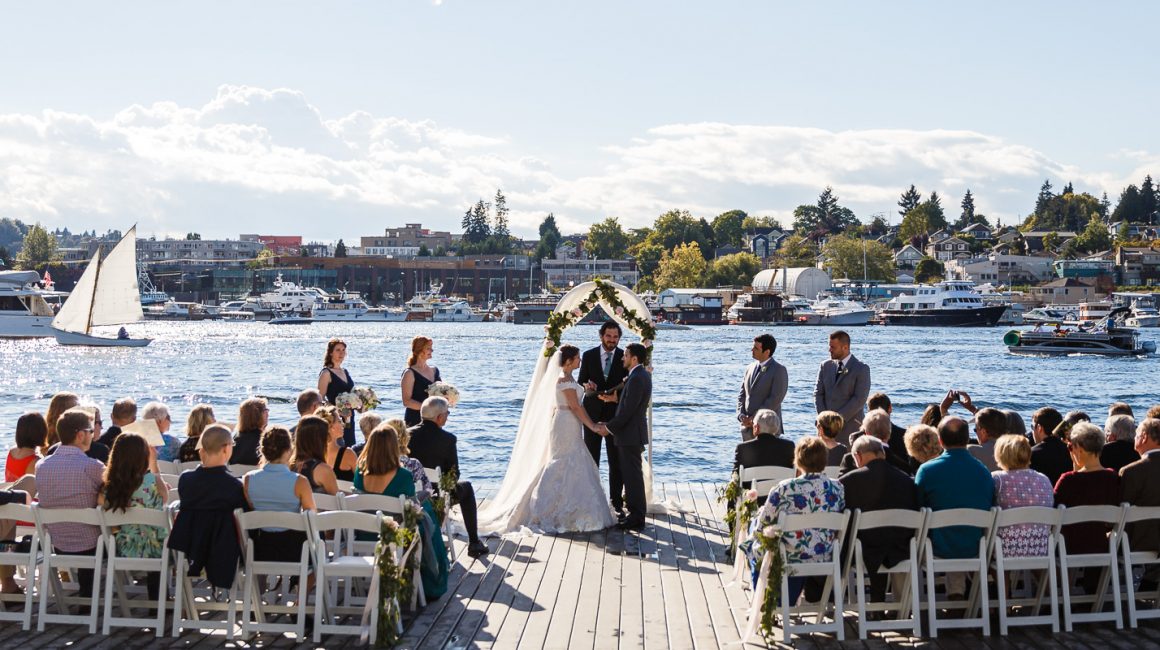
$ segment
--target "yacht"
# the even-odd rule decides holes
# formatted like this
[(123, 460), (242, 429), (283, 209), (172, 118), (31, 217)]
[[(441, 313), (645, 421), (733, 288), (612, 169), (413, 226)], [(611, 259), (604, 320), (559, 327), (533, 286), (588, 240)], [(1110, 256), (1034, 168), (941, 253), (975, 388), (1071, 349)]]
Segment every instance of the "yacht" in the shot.
[(50, 326), (56, 312), (50, 303), (55, 303), (59, 307), (60, 301), (67, 293), (53, 291), (51, 280), (47, 278), (42, 282), (40, 274), (33, 270), (27, 271), (0, 271), (0, 338), (34, 338), (55, 336)]
[(363, 322), (402, 321), (406, 320), (407, 312), (402, 310), (390, 310), (383, 308), (372, 308), (362, 299), (358, 293), (342, 291), (336, 296), (327, 296), (325, 300), (315, 304), (311, 311), (311, 316), (314, 322)]
[(1039, 307), (1026, 311), (1023, 315), (1023, 322), (1034, 324), (1041, 323), (1075, 323), (1078, 313), (1072, 308), (1068, 308), (1053, 306), (1047, 306), (1045, 307)]
[(838, 298), (817, 299), (808, 305), (816, 313), (819, 325), (836, 326), (866, 325), (875, 314), (873, 310), (853, 300)]
[(1128, 327), (1141, 328), (1151, 328), (1160, 326), (1160, 313), (1155, 306), (1151, 297), (1146, 296), (1136, 298), (1132, 301), (1130, 314), (1125, 322)]
[(483, 322), (485, 314), (473, 311), (469, 304), (463, 300), (447, 300), (449, 301), (433, 303), (432, 308), (432, 316), (431, 320), (438, 322)]
[(794, 322), (807, 325), (816, 325), (820, 324), (820, 315), (814, 310), (809, 301), (800, 296), (788, 296), (783, 301), (783, 306), (787, 309), (792, 309), (793, 317)]
[(316, 305), (324, 301), (327, 296), (320, 289), (303, 287), (292, 282), (282, 280), (282, 274), (277, 274), (274, 284), (274, 291), (261, 294), (258, 304), (278, 314), (292, 313), (309, 314)]
[(1079, 309), (1078, 320), (1081, 322), (1086, 321), (1095, 322), (1105, 318), (1112, 312), (1115, 307), (1111, 302), (1104, 301), (1098, 302), (1083, 302), (1079, 303)]
[(170, 299), (162, 305), (153, 305), (143, 310), (144, 317), (149, 320), (188, 321), (205, 319), (208, 315), (203, 306), (195, 302), (180, 302)]
[(1006, 304), (986, 305), (970, 281), (953, 280), (940, 282), (934, 285), (916, 285), (913, 294), (904, 293), (893, 298), (886, 303), (880, 314), (883, 323), (889, 325), (930, 326), (995, 326), (1007, 308)]

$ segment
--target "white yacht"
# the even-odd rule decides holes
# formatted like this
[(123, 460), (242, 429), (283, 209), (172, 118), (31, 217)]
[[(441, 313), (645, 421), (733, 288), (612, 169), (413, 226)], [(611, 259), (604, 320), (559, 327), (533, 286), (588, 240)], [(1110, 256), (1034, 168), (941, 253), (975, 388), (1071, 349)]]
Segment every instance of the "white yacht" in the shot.
[(432, 320), (438, 322), (479, 322), (483, 321), (485, 314), (473, 311), (469, 304), (463, 300), (449, 300), (445, 302), (434, 303), (432, 306)]
[(277, 313), (310, 313), (316, 305), (325, 301), (326, 295), (317, 288), (302, 287), (292, 282), (283, 280), (281, 274), (277, 274), (274, 284), (274, 291), (261, 294), (259, 304)]
[(406, 320), (407, 314), (404, 310), (391, 310), (383, 308), (372, 308), (355, 292), (342, 291), (336, 296), (329, 296), (324, 300), (314, 305), (310, 315), (314, 322), (346, 322), (401, 321)]
[(1141, 296), (1132, 300), (1130, 316), (1125, 320), (1125, 324), (1129, 327), (1138, 328), (1147, 328), (1160, 327), (1160, 313), (1155, 306), (1154, 302), (1150, 296)]
[(849, 326), (854, 325), (866, 325), (874, 315), (874, 311), (855, 301), (841, 298), (827, 298), (815, 300), (809, 306), (817, 315), (819, 325)]
[(1024, 322), (1032, 324), (1045, 323), (1073, 324), (1077, 319), (1078, 311), (1073, 307), (1048, 305), (1050, 306), (1039, 307), (1026, 311), (1023, 315)]
[(820, 315), (814, 310), (809, 301), (800, 296), (787, 296), (783, 301), (783, 307), (787, 309), (793, 309), (793, 320), (799, 324), (816, 325), (820, 324)]
[(50, 301), (55, 302), (59, 308), (60, 301), (67, 293), (53, 291), (50, 279), (42, 282), (40, 275), (35, 271), (0, 271), (0, 338), (33, 338), (54, 336), (51, 326), (55, 313)]
[(994, 326), (1007, 309), (1006, 304), (987, 305), (974, 287), (974, 283), (969, 281), (952, 280), (940, 282), (934, 285), (916, 285), (913, 293), (904, 293), (891, 299), (880, 312), (881, 320), (888, 325), (937, 326)]

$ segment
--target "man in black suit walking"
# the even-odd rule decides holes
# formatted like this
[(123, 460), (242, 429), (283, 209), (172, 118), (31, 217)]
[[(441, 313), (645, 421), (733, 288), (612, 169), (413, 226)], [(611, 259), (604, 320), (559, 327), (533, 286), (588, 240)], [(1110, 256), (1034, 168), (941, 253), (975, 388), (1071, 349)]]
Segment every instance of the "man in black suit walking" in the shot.
[(624, 529), (639, 530), (644, 527), (647, 507), (642, 464), (643, 445), (649, 444), (647, 413), (651, 401), (652, 385), (650, 372), (641, 365), (647, 358), (647, 349), (638, 342), (628, 345), (624, 353), (624, 367), (628, 371), (624, 386), (620, 394), (615, 416), (599, 428), (602, 434), (611, 435), (620, 458), (620, 469), (623, 482), (628, 515), (617, 527)]
[[(613, 418), (617, 409), (617, 403), (600, 399), (601, 395), (609, 391), (617, 392), (625, 380), (628, 372), (623, 365), (623, 351), (618, 346), (621, 335), (621, 328), (614, 320), (607, 320), (600, 328), (601, 345), (583, 352), (577, 381), (585, 388), (583, 407), (593, 422), (607, 422)], [(602, 441), (606, 447), (609, 469), (609, 491), (611, 504), (618, 514), (624, 514), (623, 485), (618, 454), (613, 441), (584, 426), (584, 440), (598, 468)]]

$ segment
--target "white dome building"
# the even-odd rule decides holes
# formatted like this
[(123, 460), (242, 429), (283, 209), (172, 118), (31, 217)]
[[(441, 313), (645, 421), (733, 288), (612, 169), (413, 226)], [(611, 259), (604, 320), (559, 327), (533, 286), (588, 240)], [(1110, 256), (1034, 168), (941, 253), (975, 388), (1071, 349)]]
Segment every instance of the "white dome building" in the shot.
[(832, 286), (831, 278), (826, 272), (814, 267), (796, 267), (785, 269), (778, 268), (763, 270), (754, 277), (752, 284), (754, 291), (780, 292), (785, 294), (801, 296), (812, 301), (818, 294), (829, 290)]

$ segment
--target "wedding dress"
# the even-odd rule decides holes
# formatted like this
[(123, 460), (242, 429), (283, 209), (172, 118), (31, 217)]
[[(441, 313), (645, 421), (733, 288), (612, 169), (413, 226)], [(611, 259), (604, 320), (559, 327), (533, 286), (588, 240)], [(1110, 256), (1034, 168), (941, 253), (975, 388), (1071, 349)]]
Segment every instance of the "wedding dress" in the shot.
[(579, 402), (583, 397), (583, 388), (574, 381), (558, 383), (555, 393), (555, 408), (549, 429), (542, 434), (548, 437), (548, 460), (528, 486), (519, 501), (505, 518), (488, 527), (493, 532), (505, 533), (527, 530), (532, 532), (553, 533), (594, 531), (610, 527), (615, 523), (597, 468), (584, 442), (581, 421), (568, 409), (567, 392), (574, 392)]

